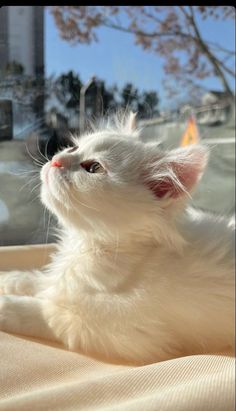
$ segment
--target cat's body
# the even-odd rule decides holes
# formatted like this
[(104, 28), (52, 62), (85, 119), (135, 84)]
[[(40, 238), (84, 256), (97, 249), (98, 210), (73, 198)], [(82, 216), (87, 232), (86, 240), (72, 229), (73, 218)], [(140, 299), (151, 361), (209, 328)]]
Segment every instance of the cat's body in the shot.
[[(41, 273), (11, 273), (0, 276), (0, 286), (4, 294), (18, 294), (18, 296), (0, 296), (0, 329), (7, 331), (61, 341), (68, 348), (114, 362), (141, 364), (153, 362), (188, 354), (214, 352), (234, 347), (234, 230), (227, 221), (189, 209), (183, 211), (185, 195), (197, 182), (206, 162), (206, 151), (202, 148), (194, 147), (173, 152), (165, 156), (163, 161), (160, 153), (153, 153), (153, 148), (146, 147), (140, 142), (125, 141), (126, 134), (133, 134), (128, 125), (121, 138), (121, 148), (116, 151), (119, 139), (108, 131), (79, 140), (79, 151), (67, 150), (56, 156), (51, 164), (47, 164), (42, 171), (42, 200), (55, 213), (63, 227), (57, 252), (51, 264)], [(77, 167), (78, 152), (80, 156), (79, 164), (83, 167), (92, 167), (96, 151), (96, 161), (103, 159), (102, 166), (93, 166), (99, 171), (98, 175), (79, 174), (84, 178), (71, 184), (71, 173), (87, 173)], [(149, 175), (153, 154), (157, 162)], [(74, 188), (80, 187), (78, 198)], [(70, 208), (68, 194), (73, 204)], [(95, 150), (94, 141), (99, 142)], [(73, 174), (74, 178), (80, 178), (78, 174)], [(134, 121), (131, 115), (129, 123)]]

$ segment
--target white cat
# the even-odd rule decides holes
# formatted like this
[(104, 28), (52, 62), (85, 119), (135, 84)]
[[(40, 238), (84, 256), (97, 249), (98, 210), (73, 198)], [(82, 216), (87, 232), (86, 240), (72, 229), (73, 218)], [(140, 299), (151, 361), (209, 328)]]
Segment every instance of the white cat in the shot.
[(74, 350), (109, 361), (136, 365), (160, 361), (183, 355), (214, 352), (234, 347), (234, 231), (231, 224), (222, 218), (216, 218), (184, 207), (189, 194), (199, 180), (207, 163), (208, 150), (198, 144), (162, 153), (157, 145), (140, 142), (137, 131), (133, 130), (135, 117), (131, 112), (124, 122), (118, 121), (116, 125), (108, 124), (105, 128), (79, 138), (73, 137), (74, 147), (64, 149), (41, 169), (42, 188), (41, 193), (42, 201), (57, 217), (61, 226), (60, 242), (52, 263), (42, 271), (1, 273), (0, 287), (3, 294), (0, 298), (0, 329), (8, 332), (38, 337), (61, 342), (70, 350)]

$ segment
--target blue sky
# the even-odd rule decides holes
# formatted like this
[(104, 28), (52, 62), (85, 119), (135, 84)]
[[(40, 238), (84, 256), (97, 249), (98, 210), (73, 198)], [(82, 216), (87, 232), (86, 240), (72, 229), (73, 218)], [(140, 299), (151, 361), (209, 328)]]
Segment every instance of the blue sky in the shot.
[[(160, 96), (161, 102), (161, 106), (167, 107), (172, 103), (166, 100), (162, 82), (164, 78), (163, 65), (163, 60), (157, 55), (143, 50), (134, 44), (134, 37), (130, 34), (124, 33), (107, 28), (99, 28), (98, 32), (99, 42), (88, 45), (79, 44), (73, 45), (61, 39), (53, 19), (47, 8), (45, 15), (45, 57), (46, 75), (55, 75), (72, 70), (80, 75), (81, 80), (85, 82), (93, 75), (105, 80), (107, 85), (117, 84), (121, 88), (126, 82), (131, 82), (140, 90), (156, 90)], [(203, 33), (203, 37), (229, 49), (235, 47), (235, 24), (233, 20), (224, 21), (207, 21), (199, 23)], [(208, 79), (203, 82), (208, 88), (219, 89), (220, 85), (218, 81), (214, 79)], [(233, 81), (231, 80), (232, 87), (234, 88)]]

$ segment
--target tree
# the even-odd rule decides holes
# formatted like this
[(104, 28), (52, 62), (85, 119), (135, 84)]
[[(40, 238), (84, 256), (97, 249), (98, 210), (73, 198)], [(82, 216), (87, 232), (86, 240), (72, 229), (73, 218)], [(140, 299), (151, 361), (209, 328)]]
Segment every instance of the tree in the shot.
[[(136, 44), (161, 56), (164, 62), (164, 69), (167, 75), (174, 77), (180, 84), (192, 85), (209, 76), (217, 77), (223, 88), (232, 99), (234, 95), (231, 89), (229, 79), (231, 77), (235, 78), (235, 50), (231, 50), (206, 39), (200, 29), (199, 19), (204, 20), (210, 19), (217, 20), (235, 20), (235, 11), (233, 6), (51, 6), (50, 8), (58, 28), (63, 39), (73, 42), (89, 43), (98, 39), (96, 32), (98, 27), (103, 26), (134, 34)], [(118, 18), (125, 14), (124, 24)]]
[(88, 89), (85, 96), (86, 110), (91, 116), (96, 118), (101, 116), (105, 114), (109, 110), (115, 109), (117, 102), (115, 96), (116, 90), (116, 86), (108, 88), (103, 80), (96, 79), (91, 85)]
[(140, 117), (143, 118), (153, 117), (154, 116), (159, 115), (158, 105), (159, 103), (159, 99), (157, 93), (153, 91), (148, 91), (150, 92), (144, 92), (142, 96), (141, 97), (140, 102), (138, 102), (138, 106), (137, 110), (140, 114)]
[(137, 111), (137, 104), (139, 97), (138, 89), (133, 86), (132, 83), (127, 83), (123, 88), (120, 93), (121, 101), (121, 105), (122, 107), (126, 107), (129, 106), (134, 112)]
[[(60, 103), (67, 111), (71, 110), (75, 112), (79, 112), (80, 98), (80, 94), (82, 83), (79, 76), (71, 71), (67, 73), (62, 73), (51, 85), (51, 89), (53, 93)], [(86, 92), (85, 99), (86, 114), (90, 117), (95, 117), (103, 115), (109, 109), (113, 108), (117, 105), (115, 98), (116, 87), (111, 88), (107, 88), (104, 81), (97, 79), (90, 85)]]
[[(104, 80), (96, 79), (89, 87), (86, 92), (85, 99), (85, 110), (87, 118), (97, 118), (105, 114), (109, 111), (115, 110), (119, 108), (130, 107), (134, 112), (138, 112), (138, 116), (141, 118), (147, 118), (158, 114), (159, 97), (155, 91), (143, 91), (142, 93), (131, 83), (127, 83), (121, 90), (115, 85), (111, 87), (107, 87)], [(50, 98), (55, 97), (63, 108), (64, 113), (71, 114), (71, 111), (79, 115), (80, 99), (80, 92), (82, 85), (79, 75), (78, 75), (70, 71), (67, 73), (63, 73), (57, 78), (48, 82), (47, 83), (47, 94)]]
[(155, 91), (145, 91), (142, 93), (130, 83), (127, 83), (120, 92), (120, 101), (121, 107), (127, 107), (131, 108), (135, 112), (137, 112), (140, 118), (146, 118), (151, 117), (159, 114), (158, 107), (159, 101), (159, 97)]
[(61, 75), (55, 80), (53, 88), (54, 92), (55, 95), (58, 100), (67, 110), (70, 109), (74, 109), (79, 108), (80, 88), (81, 90), (82, 84), (82, 83), (78, 75), (72, 72), (72, 71), (69, 71), (69, 72)]

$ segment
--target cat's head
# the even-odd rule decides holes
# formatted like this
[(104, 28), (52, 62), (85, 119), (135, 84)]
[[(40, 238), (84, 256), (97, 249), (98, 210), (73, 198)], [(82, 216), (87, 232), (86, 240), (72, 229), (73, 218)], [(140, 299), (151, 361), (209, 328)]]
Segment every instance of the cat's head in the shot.
[(158, 146), (158, 142), (150, 144), (142, 142), (134, 128), (134, 116), (132, 112), (125, 120), (114, 127), (109, 126), (79, 138), (73, 137), (74, 147), (67, 148), (55, 155), (52, 160), (43, 166), (41, 173), (42, 184), (41, 197), (44, 204), (56, 215), (63, 226), (90, 232), (105, 234), (157, 229), (165, 231), (165, 224), (169, 223), (176, 210), (180, 209), (199, 180), (206, 165), (208, 154), (204, 147), (196, 145), (176, 149), (169, 152), (161, 152)]

